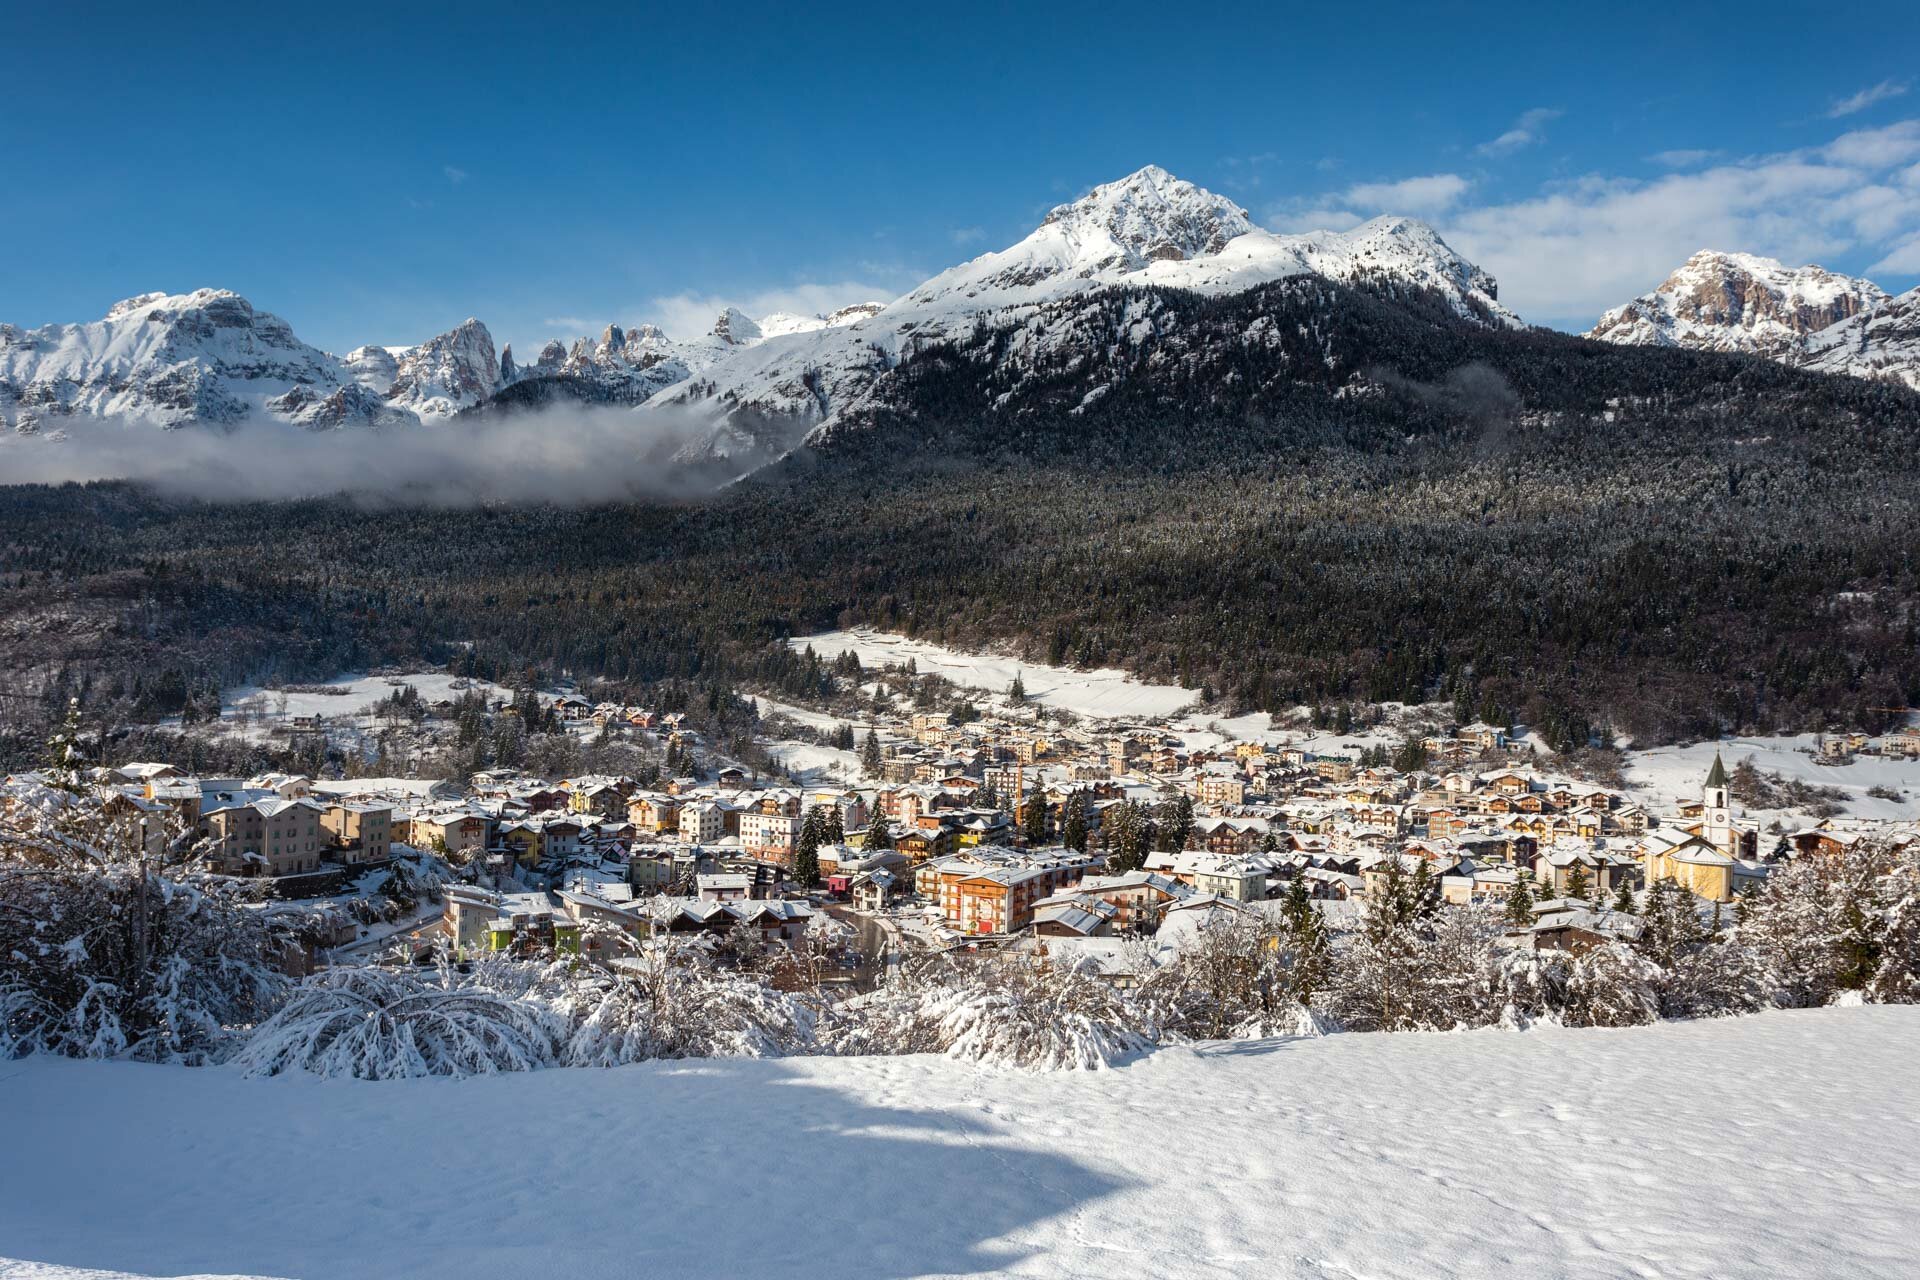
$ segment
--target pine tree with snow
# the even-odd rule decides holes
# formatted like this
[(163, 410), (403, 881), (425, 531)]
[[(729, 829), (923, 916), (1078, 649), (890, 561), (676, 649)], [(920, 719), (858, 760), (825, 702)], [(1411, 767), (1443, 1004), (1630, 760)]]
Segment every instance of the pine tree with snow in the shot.
[(883, 771), (883, 761), (881, 748), (877, 735), (877, 727), (870, 727), (861, 751), (861, 768), (863, 776), (869, 778), (879, 777)]
[(50, 737), (47, 750), (47, 764), (43, 774), (48, 785), (64, 793), (76, 796), (82, 794), (81, 769), (85, 762), (79, 746), (80, 726), (79, 698), (70, 698), (62, 721)]
[(1642, 930), (1637, 945), (1641, 953), (1665, 969), (1671, 969), (1682, 951), (1703, 940), (1703, 930), (1693, 895), (1670, 878), (1661, 878), (1648, 889), (1642, 907)]
[(1015, 702), (1021, 702), (1026, 699), (1027, 693), (1021, 673), (1017, 669), (1008, 691), (1008, 698)]
[(1627, 879), (1623, 878), (1613, 902), (1613, 910), (1625, 914), (1636, 914), (1638, 907), (1633, 888)]
[(1182, 791), (1161, 804), (1156, 814), (1156, 849), (1171, 852), (1184, 849), (1191, 833), (1194, 820), (1194, 805), (1191, 797)]
[(1102, 816), (1102, 828), (1108, 857), (1107, 863), (1110, 870), (1121, 874), (1142, 869), (1151, 846), (1151, 823), (1145, 806), (1133, 801), (1123, 801), (1109, 807)]
[(1530, 928), (1534, 923), (1532, 881), (1532, 876), (1522, 870), (1516, 877), (1515, 882), (1505, 901), (1504, 916), (1509, 925), (1518, 928)]
[(1297, 876), (1289, 885), (1282, 904), (1282, 924), (1294, 997), (1302, 1004), (1310, 1004), (1329, 978), (1333, 964), (1333, 948), (1324, 918), (1311, 899), (1304, 879)]

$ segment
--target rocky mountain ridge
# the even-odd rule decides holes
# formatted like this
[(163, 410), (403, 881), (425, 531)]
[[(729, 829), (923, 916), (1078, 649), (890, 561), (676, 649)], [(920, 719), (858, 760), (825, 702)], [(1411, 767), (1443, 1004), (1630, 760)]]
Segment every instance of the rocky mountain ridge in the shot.
[(1658, 288), (1606, 313), (1586, 337), (1630, 345), (1670, 346), (1757, 355), (1799, 367), (1872, 378), (1889, 378), (1920, 390), (1920, 289), (1892, 298), (1874, 282), (1813, 266), (1789, 267), (1776, 259), (1703, 249), (1672, 273)]

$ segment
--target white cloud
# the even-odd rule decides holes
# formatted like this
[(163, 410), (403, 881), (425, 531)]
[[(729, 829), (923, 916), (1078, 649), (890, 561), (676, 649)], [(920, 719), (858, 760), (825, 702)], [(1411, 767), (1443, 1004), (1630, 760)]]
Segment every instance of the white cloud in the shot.
[(1546, 184), (1530, 195), (1499, 203), (1472, 202), (1470, 184), (1458, 175), (1434, 175), (1401, 183), (1364, 183), (1269, 214), (1275, 230), (1339, 229), (1373, 213), (1425, 213), (1452, 246), (1499, 278), (1502, 301), (1532, 321), (1585, 328), (1602, 312), (1654, 287), (1691, 254), (1704, 248), (1752, 252), (1794, 263), (1877, 256), (1869, 272), (1920, 274), (1920, 119), (1855, 131), (1803, 150), (1735, 159), (1648, 179), (1601, 174)]
[(720, 313), (731, 305), (756, 318), (779, 312), (804, 315), (825, 314), (855, 303), (873, 301), (888, 302), (898, 296), (898, 290), (862, 281), (804, 282), (792, 286), (751, 291), (731, 295), (682, 293), (651, 299), (643, 310), (645, 318), (660, 325), (670, 336), (685, 339), (709, 332)]
[(1467, 178), (1451, 173), (1441, 173), (1388, 182), (1359, 183), (1347, 188), (1342, 197), (1344, 204), (1365, 210), (1423, 215), (1437, 214), (1458, 204), (1473, 184)]
[(1272, 207), (1265, 216), (1271, 228), (1284, 232), (1345, 231), (1378, 213), (1394, 213), (1430, 218), (1456, 206), (1471, 188), (1470, 180), (1457, 174), (1441, 173), (1388, 182), (1357, 183), (1338, 193), (1313, 200), (1288, 202)]
[(470, 176), (467, 171), (451, 165), (443, 166), (443, 172), (448, 181), (456, 185), (463, 183)]
[(1920, 232), (1915, 232), (1893, 246), (1891, 251), (1867, 268), (1868, 272), (1898, 275), (1920, 275)]
[(1656, 153), (1648, 158), (1652, 162), (1668, 168), (1691, 168), (1712, 159), (1718, 158), (1722, 153), (1717, 150), (1695, 149), (1676, 149)]
[(1481, 144), (1475, 148), (1477, 154), (1488, 156), (1504, 155), (1544, 141), (1545, 126), (1563, 114), (1562, 110), (1550, 108), (1533, 108), (1523, 113), (1508, 130), (1492, 140)]
[(1273, 230), (1290, 233), (1303, 233), (1317, 231), (1344, 231), (1360, 224), (1366, 218), (1350, 209), (1338, 208), (1326, 203), (1305, 207), (1281, 206), (1269, 211), (1266, 218), (1267, 224)]
[(1890, 80), (1883, 81), (1834, 102), (1828, 112), (1829, 118), (1839, 118), (1856, 113), (1882, 101), (1904, 95), (1909, 91), (1909, 83)]
[(985, 233), (983, 228), (976, 226), (955, 229), (951, 234), (952, 241), (955, 245), (964, 247), (984, 240)]

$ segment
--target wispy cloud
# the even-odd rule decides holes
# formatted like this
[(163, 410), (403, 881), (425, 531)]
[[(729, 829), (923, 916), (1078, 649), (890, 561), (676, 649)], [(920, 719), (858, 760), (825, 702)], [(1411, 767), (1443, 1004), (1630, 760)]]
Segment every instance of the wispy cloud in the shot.
[(1501, 156), (1532, 146), (1544, 140), (1546, 126), (1564, 113), (1560, 109), (1540, 107), (1524, 111), (1509, 129), (1497, 137), (1476, 147), (1475, 153), (1484, 156)]
[(1860, 112), (1880, 102), (1904, 95), (1910, 90), (1910, 84), (1904, 81), (1885, 80), (1834, 102), (1827, 113), (1829, 118), (1840, 118)]
[(985, 237), (985, 232), (983, 228), (976, 226), (971, 226), (956, 229), (950, 234), (954, 245), (963, 247), (981, 242)]
[(1438, 214), (1458, 204), (1473, 184), (1469, 179), (1454, 173), (1441, 173), (1387, 182), (1360, 183), (1347, 188), (1342, 199), (1348, 205), (1376, 211), (1428, 215)]
[(1277, 230), (1344, 229), (1373, 214), (1396, 212), (1427, 216), (1451, 245), (1500, 279), (1501, 300), (1532, 321), (1585, 328), (1603, 311), (1649, 290), (1694, 252), (1706, 248), (1752, 252), (1800, 264), (1844, 255), (1875, 256), (1868, 273), (1920, 274), (1920, 119), (1842, 133), (1815, 147), (1735, 159), (1689, 154), (1676, 171), (1648, 179), (1601, 172), (1548, 183), (1513, 200), (1475, 201), (1476, 188), (1461, 174), (1436, 174), (1398, 181), (1357, 184), (1268, 211), (1268, 223)]
[(1548, 185), (1532, 196), (1506, 203), (1461, 207), (1442, 220), (1442, 232), (1452, 245), (1501, 280), (1501, 299), (1532, 320), (1583, 327), (1603, 311), (1652, 288), (1691, 254), (1705, 247), (1752, 252), (1798, 264), (1869, 252), (1879, 255), (1868, 272), (1920, 272), (1920, 182), (1909, 184), (1904, 176), (1920, 157), (1920, 119), (1846, 133), (1820, 146), (1714, 164), (1695, 171), (1670, 173), (1650, 182), (1600, 173)]
[(1656, 153), (1647, 158), (1652, 162), (1668, 168), (1679, 169), (1695, 167), (1705, 162), (1719, 157), (1722, 153), (1718, 150), (1698, 149), (1675, 149)]
[(463, 184), (470, 176), (468, 172), (453, 165), (443, 166), (443, 172), (448, 181), (455, 185)]

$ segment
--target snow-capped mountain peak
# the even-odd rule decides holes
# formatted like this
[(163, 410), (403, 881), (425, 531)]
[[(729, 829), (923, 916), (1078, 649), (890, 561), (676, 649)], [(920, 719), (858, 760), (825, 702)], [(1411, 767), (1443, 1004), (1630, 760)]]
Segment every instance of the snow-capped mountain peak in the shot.
[(1092, 269), (1099, 270), (1124, 262), (1127, 269), (1140, 270), (1148, 261), (1177, 260), (1218, 253), (1231, 240), (1254, 229), (1250, 215), (1239, 205), (1178, 178), (1151, 164), (1118, 181), (1099, 186), (1078, 200), (1054, 208), (1043, 221), (1041, 231), (1052, 229), (1073, 244)]
[(1587, 337), (1629, 345), (1658, 345), (1757, 355), (1795, 366), (1898, 382), (1920, 390), (1920, 289), (1893, 298), (1872, 281), (1833, 272), (1816, 265), (1789, 267), (1778, 260), (1745, 253), (1704, 250), (1695, 253), (1656, 289), (1606, 313)]
[(1775, 259), (1742, 253), (1703, 250), (1694, 254), (1655, 290), (1606, 313), (1587, 336), (1629, 345), (1657, 345), (1758, 354), (1780, 359), (1793, 357), (1810, 335), (1886, 302), (1887, 294), (1871, 281), (1842, 275), (1815, 265), (1789, 267)]
[(385, 394), (389, 404), (426, 418), (445, 416), (480, 402), (495, 389), (499, 368), (492, 339), (486, 325), (471, 317), (458, 326), (410, 349), (398, 359), (396, 376)]
[(248, 300), (228, 290), (200, 289), (186, 294), (146, 293), (117, 302), (99, 322), (53, 325), (29, 331), (0, 325), (0, 422), (33, 430), (42, 420), (76, 414), (144, 418), (169, 426), (190, 422), (233, 423), (296, 387), (320, 388), (324, 395), (350, 379), (338, 360), (299, 341), (282, 318), (254, 308)]

